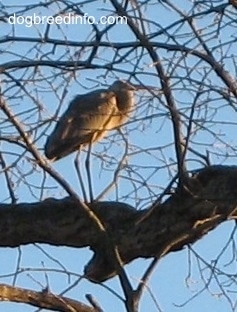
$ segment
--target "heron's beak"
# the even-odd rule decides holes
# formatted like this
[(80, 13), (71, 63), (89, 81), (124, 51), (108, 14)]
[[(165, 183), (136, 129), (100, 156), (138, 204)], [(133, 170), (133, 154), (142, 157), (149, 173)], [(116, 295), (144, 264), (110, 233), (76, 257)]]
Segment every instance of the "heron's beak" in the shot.
[(138, 90), (142, 90), (146, 89), (145, 86), (133, 84), (129, 82), (125, 81), (124, 82), (126, 83), (130, 90), (134, 91)]
[(144, 86), (143, 85), (139, 85), (133, 84), (132, 86), (133, 90), (145, 90), (148, 89)]
[(154, 92), (164, 93), (162, 91), (162, 89), (151, 86), (147, 86), (146, 84), (146, 86), (142, 84), (133, 84), (129, 83), (128, 83), (130, 87), (131, 85), (131, 90), (136, 91), (141, 90), (145, 90), (147, 91), (152, 90)]

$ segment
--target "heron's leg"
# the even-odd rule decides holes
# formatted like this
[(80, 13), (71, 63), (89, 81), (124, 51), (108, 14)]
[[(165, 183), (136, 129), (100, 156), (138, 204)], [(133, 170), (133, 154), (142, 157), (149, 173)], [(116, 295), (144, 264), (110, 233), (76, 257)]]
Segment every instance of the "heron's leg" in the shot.
[(88, 148), (88, 152), (86, 157), (85, 164), (87, 176), (88, 181), (89, 193), (90, 202), (93, 202), (94, 198), (93, 196), (92, 181), (90, 171), (90, 157), (93, 141), (93, 137), (90, 143)]
[(81, 173), (80, 167), (80, 163), (79, 159), (81, 148), (78, 151), (78, 152), (74, 161), (74, 163), (78, 177), (82, 193), (83, 197), (85, 203), (89, 203), (88, 202), (86, 191), (84, 185), (83, 179)]

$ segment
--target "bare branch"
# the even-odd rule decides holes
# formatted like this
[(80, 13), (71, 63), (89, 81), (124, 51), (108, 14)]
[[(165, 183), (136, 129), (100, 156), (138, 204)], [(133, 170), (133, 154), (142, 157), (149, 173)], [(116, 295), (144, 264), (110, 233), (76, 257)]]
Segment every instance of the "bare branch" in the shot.
[[(152, 207), (151, 213), (147, 210), (137, 211), (128, 205), (117, 202), (95, 202), (89, 206), (103, 222), (108, 233), (117, 247), (122, 261), (125, 264), (139, 257), (147, 258), (152, 257), (160, 258), (169, 252), (182, 249), (186, 245), (194, 242), (224, 221), (230, 219), (236, 219), (237, 215), (236, 205), (237, 201), (237, 193), (234, 187), (237, 177), (237, 167), (213, 166), (202, 170), (189, 180), (192, 188), (185, 192), (174, 194), (160, 206)], [(60, 246), (84, 247), (89, 246), (95, 253), (85, 269), (86, 276), (93, 281), (100, 282), (106, 280), (117, 273), (110, 252), (106, 253), (106, 242), (102, 242), (92, 221), (76, 201), (70, 198), (60, 200), (50, 199), (37, 203), (27, 203), (16, 205), (0, 204), (0, 229), (2, 234), (0, 240), (0, 246), (8, 246), (13, 247), (25, 244), (40, 242)]]
[(21, 288), (9, 286), (10, 285), (0, 284), (0, 301), (8, 301), (20, 303), (25, 303), (39, 308), (43, 308), (48, 309), (53, 311), (68, 312), (98, 312), (98, 310), (94, 308), (88, 306), (75, 300), (70, 299), (66, 297), (59, 296), (48, 292), (49, 291), (43, 291), (39, 292)]

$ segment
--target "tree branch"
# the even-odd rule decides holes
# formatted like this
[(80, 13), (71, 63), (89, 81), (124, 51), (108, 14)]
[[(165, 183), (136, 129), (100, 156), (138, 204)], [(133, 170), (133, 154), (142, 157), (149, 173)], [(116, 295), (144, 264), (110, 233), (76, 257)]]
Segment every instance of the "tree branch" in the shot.
[[(237, 175), (237, 166), (210, 166), (197, 172), (190, 178), (189, 189), (181, 192), (178, 190), (162, 204), (142, 211), (137, 211), (128, 204), (116, 202), (95, 202), (89, 206), (104, 224), (108, 233), (117, 247), (121, 258), (124, 264), (129, 262), (139, 257), (147, 258), (152, 257), (160, 258), (169, 252), (180, 250), (186, 245), (194, 242), (225, 220), (237, 218), (237, 191), (236, 187)], [(104, 243), (98, 234), (98, 230), (78, 202), (69, 197), (59, 200), (50, 198), (38, 203), (0, 204), (0, 247), (14, 247), (25, 244), (34, 243), (46, 243), (59, 246), (60, 245), (76, 247), (83, 247), (90, 246), (95, 253), (93, 257), (85, 268), (85, 272), (88, 278), (96, 282), (101, 282), (115, 275), (116, 270)]]
[(66, 312), (98, 312), (98, 309), (93, 308), (86, 305), (75, 300), (53, 294), (46, 291), (39, 292), (20, 288), (7, 285), (3, 284), (0, 284), (0, 301), (8, 301), (29, 304), (41, 308), (49, 309), (53, 311)]

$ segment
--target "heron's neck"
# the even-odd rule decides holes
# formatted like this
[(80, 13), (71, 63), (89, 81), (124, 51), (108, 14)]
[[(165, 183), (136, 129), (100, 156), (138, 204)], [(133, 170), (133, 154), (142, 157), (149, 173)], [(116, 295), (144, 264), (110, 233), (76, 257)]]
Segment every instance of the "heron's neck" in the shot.
[(118, 109), (122, 112), (126, 112), (130, 111), (134, 104), (134, 92), (129, 90), (122, 91), (122, 89), (117, 96), (118, 101), (117, 102)]

